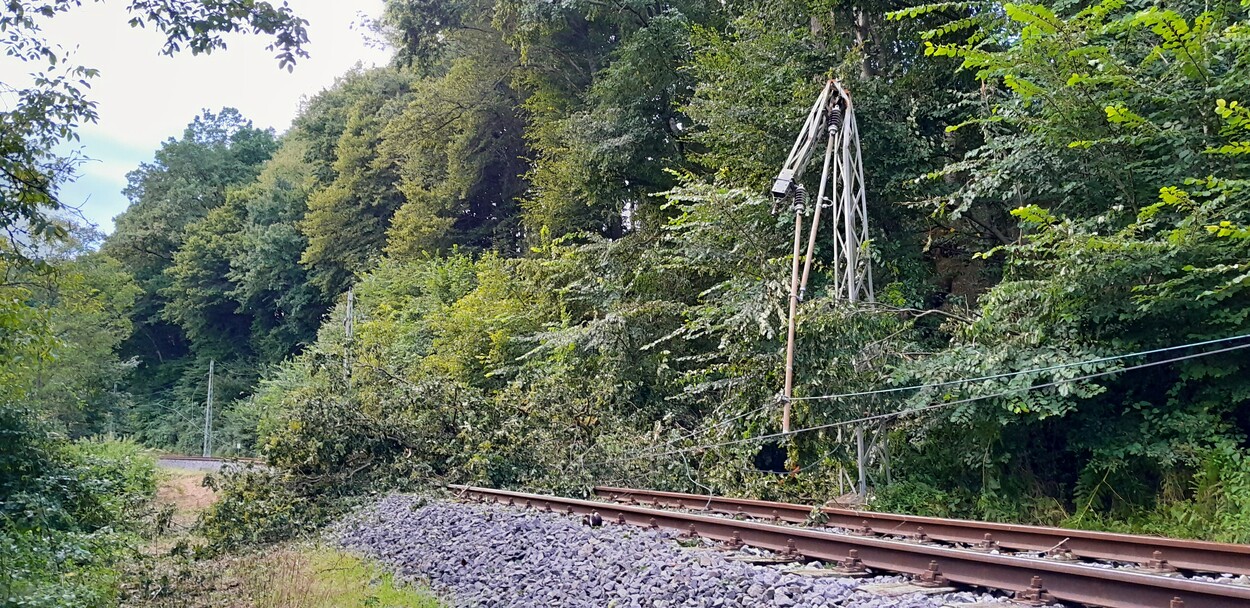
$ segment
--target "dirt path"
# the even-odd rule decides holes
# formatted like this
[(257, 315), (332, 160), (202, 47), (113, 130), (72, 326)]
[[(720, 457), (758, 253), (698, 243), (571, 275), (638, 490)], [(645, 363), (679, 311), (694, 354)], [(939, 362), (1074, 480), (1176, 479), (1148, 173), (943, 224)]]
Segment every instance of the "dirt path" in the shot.
[(160, 535), (150, 540), (141, 558), (129, 568), (120, 608), (436, 608), (441, 604), (426, 592), (395, 582), (389, 573), (370, 562), (326, 546), (314, 539), (197, 559), (195, 548), (205, 542), (194, 533), (198, 516), (218, 500), (217, 493), (202, 483), (209, 473), (201, 466), (186, 468), (163, 460), (156, 504), (167, 512), (168, 524)]
[(146, 546), (140, 559), (130, 566), (119, 605), (123, 608), (249, 608), (254, 604), (239, 578), (234, 575), (233, 558), (223, 557), (206, 560), (195, 560), (194, 548), (200, 541), (192, 534), (198, 515), (217, 501), (216, 492), (203, 484), (208, 471), (178, 467), (162, 461), (160, 465), (160, 478), (155, 504), (160, 519), (167, 517), (167, 524)]
[(173, 523), (181, 531), (189, 530), (194, 523), (200, 512), (212, 505), (217, 499), (216, 491), (202, 484), (206, 475), (205, 471), (181, 468), (162, 464), (162, 472), (165, 477), (159, 486), (156, 499), (158, 505), (173, 505)]

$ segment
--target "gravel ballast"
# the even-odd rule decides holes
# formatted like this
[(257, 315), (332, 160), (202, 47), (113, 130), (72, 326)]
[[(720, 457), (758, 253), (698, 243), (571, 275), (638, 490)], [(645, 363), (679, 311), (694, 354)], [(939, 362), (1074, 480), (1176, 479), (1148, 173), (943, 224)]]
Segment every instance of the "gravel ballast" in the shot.
[(961, 593), (932, 596), (883, 597), (855, 590), (866, 583), (899, 581), (898, 576), (869, 579), (815, 578), (785, 573), (780, 566), (758, 566), (727, 560), (717, 552), (682, 549), (674, 540), (675, 532), (611, 525), (594, 528), (582, 524), (580, 518), (488, 505), (430, 502), (414, 496), (392, 495), (346, 519), (332, 529), (332, 538), (340, 545), (381, 561), (406, 579), (424, 582), (454, 606), (662, 608), (693, 607), (709, 608), (790, 607), (937, 608), (951, 603), (996, 601), (988, 595)]

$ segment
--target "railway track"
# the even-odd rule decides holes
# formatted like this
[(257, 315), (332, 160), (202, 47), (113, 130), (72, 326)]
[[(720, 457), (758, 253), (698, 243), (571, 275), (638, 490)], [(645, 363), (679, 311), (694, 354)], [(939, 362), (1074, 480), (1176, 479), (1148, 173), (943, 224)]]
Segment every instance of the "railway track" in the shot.
[(180, 467), (203, 470), (219, 470), (226, 467), (233, 467), (249, 465), (264, 466), (264, 461), (256, 458), (236, 457), (225, 458), (217, 457), (194, 456), (164, 453), (160, 453), (156, 455), (157, 462), (167, 466)]
[(594, 488), (594, 493), (604, 499), (629, 503), (698, 510), (799, 524), (815, 522), (865, 535), (916, 538), (921, 535), (935, 541), (983, 549), (997, 547), (1005, 550), (1038, 552), (1055, 556), (1070, 555), (1077, 558), (1139, 564), (1144, 568), (1165, 571), (1170, 567), (1189, 571), (1250, 576), (1250, 546), (1146, 536), (904, 515), (828, 507), (816, 508), (800, 504), (602, 486)]
[[(1017, 556), (874, 535), (840, 533), (827, 529), (785, 525), (779, 508), (774, 518), (771, 508), (764, 518), (779, 520), (773, 523), (727, 516), (747, 512), (727, 503), (731, 510), (705, 509), (709, 497), (696, 495), (646, 496), (653, 506), (623, 503), (640, 498), (646, 491), (602, 487), (600, 496), (616, 496), (614, 503), (464, 486), (450, 486), (461, 498), (569, 514), (596, 515), (607, 522), (678, 530), (688, 535), (752, 547), (838, 565), (846, 572), (866, 569), (913, 575), (931, 584), (954, 583), (1015, 592), (1020, 599), (1044, 603), (1059, 601), (1111, 608), (1225, 608), (1250, 606), (1250, 586), (1204, 581), (1156, 573), (1138, 572), (1046, 558)], [(659, 505), (721, 513), (716, 515), (653, 507), (658, 500)], [(703, 499), (702, 505), (693, 502), (694, 496)]]
[(156, 457), (160, 460), (201, 461), (206, 462), (231, 462), (235, 461), (261, 464), (265, 463), (263, 459), (237, 456), (225, 457), (212, 457), (176, 454), (172, 453), (158, 453)]

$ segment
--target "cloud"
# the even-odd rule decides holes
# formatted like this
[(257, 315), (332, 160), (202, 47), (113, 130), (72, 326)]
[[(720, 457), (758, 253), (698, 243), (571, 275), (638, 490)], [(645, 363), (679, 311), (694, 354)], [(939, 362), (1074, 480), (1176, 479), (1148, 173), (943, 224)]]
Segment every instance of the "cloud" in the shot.
[[(377, 65), (387, 62), (391, 51), (370, 47), (359, 24), (362, 15), (379, 15), (383, 1), (293, 0), (292, 9), (309, 21), (310, 57), (301, 61), (292, 74), (280, 69), (264, 37), (240, 34), (225, 36), (228, 48), (204, 57), (183, 53), (170, 58), (159, 54), (164, 39), (156, 30), (129, 28), (126, 3), (88, 3), (48, 20), (43, 27), (49, 39), (75, 52), (74, 61), (101, 70), (88, 95), (98, 103), (99, 122), (81, 128), (83, 154), (100, 162), (84, 165), (81, 179), (62, 188), (62, 196), (70, 203), (87, 201), (83, 213), (107, 232), (112, 230), (112, 217), (124, 209), (126, 202), (120, 191), (126, 173), (150, 158), (163, 140), (180, 135), (187, 124), (204, 109), (237, 108), (258, 126), (286, 130), (299, 110), (301, 100), (333, 84), (335, 78), (359, 63)], [(0, 81), (17, 86), (28, 82), (27, 73), (38, 67), (8, 57), (0, 59)]]

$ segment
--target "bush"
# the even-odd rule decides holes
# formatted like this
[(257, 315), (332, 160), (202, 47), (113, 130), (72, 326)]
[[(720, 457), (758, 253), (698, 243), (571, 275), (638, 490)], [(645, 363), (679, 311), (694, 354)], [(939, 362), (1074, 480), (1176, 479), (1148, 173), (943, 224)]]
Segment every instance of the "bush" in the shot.
[(85, 439), (69, 444), (62, 450), (72, 478), (74, 491), (66, 498), (71, 516), (83, 529), (119, 528), (136, 532), (144, 521), (157, 489), (157, 470), (155, 460), (139, 445), (130, 441)]
[(47, 432), (39, 419), (17, 408), (0, 408), (0, 433), (7, 441), (0, 457), (0, 579), (0, 597), (4, 606), (39, 607), (90, 607), (114, 605), (118, 586), (115, 564), (134, 555), (156, 486), (155, 461), (132, 442), (85, 440), (73, 444)]
[(1198, 453), (1197, 467), (1177, 485), (1188, 483), (1188, 487), (1177, 488), (1177, 497), (1160, 499), (1153, 509), (1144, 510), (1125, 518), (1114, 518), (1084, 509), (1062, 523), (1066, 526), (1097, 529), (1234, 543), (1250, 543), (1250, 464), (1245, 451), (1230, 444), (1221, 444)]
[(876, 489), (876, 496), (871, 505), (875, 510), (902, 513), (921, 516), (950, 517), (958, 513), (960, 500), (955, 496), (923, 481), (907, 479), (898, 481), (893, 484), (885, 485)]
[(218, 501), (201, 515), (199, 530), (207, 542), (207, 551), (211, 553), (276, 542), (314, 531), (340, 510), (323, 497), (304, 498), (297, 494), (282, 475), (271, 470), (250, 467), (245, 469), (224, 472), (218, 477), (206, 477), (205, 484), (218, 491)]

